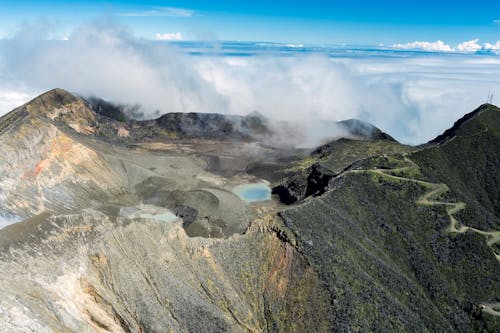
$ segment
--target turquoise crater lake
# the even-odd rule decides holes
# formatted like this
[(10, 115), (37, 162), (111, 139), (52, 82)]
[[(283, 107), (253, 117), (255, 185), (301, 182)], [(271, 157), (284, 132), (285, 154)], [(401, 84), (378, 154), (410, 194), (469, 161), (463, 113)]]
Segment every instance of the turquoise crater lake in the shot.
[(243, 200), (249, 203), (271, 200), (271, 189), (267, 183), (260, 182), (262, 183), (257, 183), (245, 184), (239, 185), (233, 188), (233, 192), (239, 196)]

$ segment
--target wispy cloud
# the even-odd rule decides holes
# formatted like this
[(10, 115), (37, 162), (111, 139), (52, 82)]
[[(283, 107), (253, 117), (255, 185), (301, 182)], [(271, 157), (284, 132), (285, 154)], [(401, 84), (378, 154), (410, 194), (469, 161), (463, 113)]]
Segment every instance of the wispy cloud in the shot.
[(171, 17), (182, 17), (186, 18), (194, 16), (195, 11), (190, 9), (173, 7), (154, 7), (153, 9), (144, 11), (118, 13), (117, 16), (132, 17), (158, 17), (162, 16)]
[(184, 39), (181, 33), (180, 32), (177, 32), (173, 33), (162, 33), (164, 34), (158, 33), (156, 34), (156, 38), (157, 40), (166, 41), (180, 41)]
[(500, 19), (497, 19), (493, 20), (493, 24), (494, 23), (500, 24)]
[[(296, 52), (287, 55), (262, 52), (257, 56), (242, 57), (232, 56), (189, 56), (170, 43), (160, 43), (134, 37), (134, 33), (119, 25), (93, 22), (76, 29), (65, 42), (52, 40), (40, 27), (30, 26), (15, 35), (0, 41), (0, 114), (53, 87), (59, 87), (84, 95), (95, 95), (126, 104), (141, 104), (145, 117), (158, 116), (156, 109), (165, 112), (213, 112), (244, 114), (256, 110), (271, 118), (293, 120), (311, 129), (298, 132), (324, 139), (332, 134), (307, 124), (327, 120), (338, 120), (356, 117), (373, 123), (406, 143), (421, 143), (434, 137), (448, 127), (453, 121), (486, 101), (487, 91), (500, 92), (500, 59), (496, 56), (477, 56), (467, 53), (449, 53), (421, 54), (415, 51), (404, 57), (388, 57), (377, 52), (351, 57), (346, 52), (340, 57), (330, 58), (326, 52)], [(258, 52), (258, 45), (248, 45), (249, 51)], [(500, 47), (500, 42), (487, 47)]]

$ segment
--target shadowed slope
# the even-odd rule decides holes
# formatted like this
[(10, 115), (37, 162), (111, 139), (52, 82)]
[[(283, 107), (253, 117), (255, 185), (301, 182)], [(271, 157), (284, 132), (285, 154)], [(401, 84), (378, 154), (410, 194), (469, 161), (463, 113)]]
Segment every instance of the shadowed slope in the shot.
[(467, 209), (462, 213), (466, 219), (470, 220), (469, 225), (482, 229), (500, 228), (500, 109), (492, 105), (484, 105), (457, 122), (451, 129), (445, 132), (437, 145), (416, 152), (411, 158), (421, 167), (423, 174), (433, 181), (446, 183), (455, 195), (467, 204)]
[(447, 186), (422, 180), (418, 167), (406, 159), (379, 158), (373, 161), (368, 160), (359, 164), (331, 180), (327, 191), (321, 196), (307, 199), (280, 213), (282, 219), (298, 238), (299, 247), (317, 270), (330, 291), (333, 304), (332, 318), (335, 330), (386, 331), (419, 331), (464, 332), (472, 330), (479, 323), (488, 323), (490, 329), (498, 328), (499, 320), (487, 319), (488, 314), (483, 313), (479, 319), (472, 309), (495, 300), (500, 286), (500, 268), (494, 254), (494, 243), (498, 242), (497, 231), (485, 231), (472, 229), (452, 230), (456, 215), (464, 204), (437, 198), (446, 192)]

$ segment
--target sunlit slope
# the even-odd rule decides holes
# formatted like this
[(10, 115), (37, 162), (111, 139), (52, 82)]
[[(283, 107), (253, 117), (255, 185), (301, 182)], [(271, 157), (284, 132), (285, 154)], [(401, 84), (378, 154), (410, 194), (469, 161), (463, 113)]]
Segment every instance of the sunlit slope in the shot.
[[(274, 151), (216, 129), (228, 120), (221, 116), (177, 116), (208, 132), (214, 129), (216, 138), (228, 141), (170, 138), (157, 126), (146, 136), (128, 134), (124, 126), (134, 126), (98, 114), (83, 100), (57, 88), (0, 118), (0, 204), (2, 209), (19, 217), (22, 221), (0, 229), (0, 295), (0, 331), (5, 332), (247, 332), (251, 331), (328, 332), (330, 324), (328, 315), (329, 302), (318, 275), (294, 246), (294, 240), (275, 217), (279, 204), (273, 201), (247, 204), (232, 191), (235, 186), (257, 180), (244, 173), (248, 149), (272, 155)], [(148, 133), (154, 122), (137, 123)]]

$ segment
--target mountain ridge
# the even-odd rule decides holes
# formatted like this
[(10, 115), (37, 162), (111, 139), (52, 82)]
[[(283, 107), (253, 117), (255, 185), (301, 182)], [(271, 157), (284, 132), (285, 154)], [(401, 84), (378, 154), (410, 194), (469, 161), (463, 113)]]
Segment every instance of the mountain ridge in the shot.
[(483, 104), (473, 111), (464, 115), (453, 124), (453, 126), (447, 129), (441, 134), (435, 138), (429, 141), (429, 143), (436, 144), (441, 144), (450, 139), (457, 134), (460, 130), (468, 121), (473, 119), (477, 116), (482, 112), (490, 109), (495, 108), (500, 111), (495, 105), (487, 103)]
[[(25, 105), (0, 118), (0, 211), (16, 215), (21, 221), (0, 230), (0, 294), (7, 296), (0, 298), (0, 331), (13, 332), (165, 332), (323, 332), (352, 331), (375, 332), (495, 332), (500, 329), (499, 292), (500, 288), (500, 224), (495, 210), (500, 177), (499, 147), (500, 125), (496, 107), (489, 106), (455, 127), (456, 131), (441, 143), (419, 147), (405, 146), (376, 131), (373, 139), (340, 138), (314, 149), (282, 149), (263, 144), (255, 138), (242, 139), (241, 117), (226, 127), (232, 116), (192, 114), (169, 114), (161, 127), (153, 120), (141, 122), (126, 119), (122, 111), (101, 105), (103, 115), (90, 108), (91, 102), (65, 95), (65, 91), (55, 90), (29, 106)], [(273, 196), (261, 201), (248, 201), (234, 190), (239, 186), (258, 185), (267, 191), (281, 186), (289, 201)], [(245, 128), (258, 132), (264, 128), (254, 113)], [(196, 140), (181, 124), (204, 132)], [(90, 124), (93, 132), (76, 131)]]
[[(243, 140), (243, 141), (260, 140), (274, 142), (273, 136), (280, 135), (275, 130), (283, 124), (271, 124), (270, 120), (256, 112), (243, 116), (228, 115), (215, 113), (183, 113), (179, 112), (167, 113), (150, 120), (133, 120), (134, 110), (138, 107), (113, 104), (97, 97), (81, 98), (59, 88), (55, 88), (33, 99), (15, 110), (17, 114), (25, 112), (34, 116), (40, 116), (67, 125), (79, 133), (89, 135), (96, 135), (116, 141), (141, 140), (162, 138), (167, 140), (190, 139)], [(333, 123), (331, 136), (335, 136), (337, 131), (343, 133), (337, 139), (344, 135), (361, 140), (376, 140), (380, 139), (395, 141), (391, 136), (383, 132), (373, 125), (357, 119), (348, 119)]]

